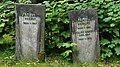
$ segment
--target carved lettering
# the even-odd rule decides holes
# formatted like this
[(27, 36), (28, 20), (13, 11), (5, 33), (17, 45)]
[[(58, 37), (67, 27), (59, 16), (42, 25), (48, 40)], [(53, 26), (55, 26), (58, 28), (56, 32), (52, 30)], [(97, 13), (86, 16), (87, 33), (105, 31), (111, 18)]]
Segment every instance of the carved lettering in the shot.
[(23, 20), (23, 24), (30, 24), (34, 25), (36, 24), (38, 23), (36, 22), (41, 20), (37, 20), (37, 15), (33, 13), (23, 13), (22, 16)]
[[(77, 30), (76, 34), (78, 34), (78, 38), (80, 38), (78, 40), (89, 40), (93, 38), (89, 36), (91, 35), (93, 31), (91, 28), (93, 28), (90, 26), (92, 26), (90, 22), (94, 22), (89, 20), (91, 19), (85, 18), (80, 18), (79, 16), (77, 23), (76, 21), (77, 25)], [(81, 38), (82, 38), (83, 39), (81, 39)]]

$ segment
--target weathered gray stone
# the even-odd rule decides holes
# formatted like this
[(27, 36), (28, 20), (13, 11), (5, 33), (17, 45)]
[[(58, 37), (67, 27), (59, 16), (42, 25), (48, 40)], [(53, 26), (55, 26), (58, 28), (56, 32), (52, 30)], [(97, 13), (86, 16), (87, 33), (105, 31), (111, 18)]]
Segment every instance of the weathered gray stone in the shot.
[(16, 59), (18, 60), (33, 61), (34, 61), (38, 59), (38, 54), (41, 54), (39, 53), (44, 52), (44, 31), (45, 27), (44, 29), (45, 23), (44, 25), (45, 13), (45, 7), (44, 5), (36, 4), (16, 4)]
[(79, 45), (73, 47), (74, 49), (78, 49), (76, 50), (74, 50), (72, 55), (73, 57), (73, 62), (78, 62), (82, 63), (86, 62), (90, 62), (90, 63), (95, 61), (99, 59), (100, 58), (100, 54), (99, 39), (99, 34), (98, 25), (98, 21), (97, 10), (95, 9), (90, 9), (86, 10), (75, 10), (69, 11), (70, 26), (71, 30), (71, 36), (72, 42), (76, 43), (77, 44)]

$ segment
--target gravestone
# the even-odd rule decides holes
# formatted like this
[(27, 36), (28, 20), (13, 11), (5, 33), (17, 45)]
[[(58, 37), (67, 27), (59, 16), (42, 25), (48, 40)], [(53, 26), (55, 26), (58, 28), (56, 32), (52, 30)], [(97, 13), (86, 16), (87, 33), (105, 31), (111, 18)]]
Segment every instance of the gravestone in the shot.
[(70, 22), (71, 36), (72, 42), (76, 43), (78, 45), (76, 46), (75, 46), (72, 48), (76, 50), (73, 50), (72, 59), (73, 57), (73, 62), (78, 62), (82, 63), (87, 62), (89, 63), (94, 62), (98, 60), (99, 60), (100, 56), (100, 52), (99, 41), (99, 36), (98, 21), (97, 10), (95, 9), (89, 9), (85, 10), (75, 10), (69, 11), (69, 14), (68, 12)]
[[(31, 61), (35, 61), (39, 58), (39, 54), (45, 55), (43, 54), (44, 52), (44, 31), (45, 27), (44, 29), (45, 24), (44, 26), (45, 14), (45, 6), (40, 4), (16, 4), (16, 59), (19, 60)], [(44, 59), (39, 59), (42, 60)]]

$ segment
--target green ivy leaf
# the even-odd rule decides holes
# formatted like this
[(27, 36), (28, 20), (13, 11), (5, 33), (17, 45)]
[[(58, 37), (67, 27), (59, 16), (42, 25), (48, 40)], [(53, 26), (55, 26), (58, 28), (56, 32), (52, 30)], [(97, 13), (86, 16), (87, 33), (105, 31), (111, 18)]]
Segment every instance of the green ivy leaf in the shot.
[(114, 27), (116, 25), (113, 23), (109, 25), (111, 26), (109, 27)]
[(75, 43), (70, 43), (74, 46), (77, 46), (77, 44)]
[(109, 49), (107, 49), (105, 50), (106, 54), (105, 52), (106, 56), (111, 57), (112, 53), (113, 54), (111, 50)]
[(55, 31), (58, 27), (58, 25), (56, 23), (53, 27), (52, 25), (52, 31)]
[(101, 15), (97, 17), (101, 18), (99, 19), (103, 19), (103, 15)]
[(108, 22), (113, 18), (111, 17), (106, 17), (108, 18), (104, 18), (103, 20), (104, 22)]
[(9, 5), (7, 8), (10, 9), (15, 7), (13, 5)]
[(69, 23), (68, 19), (63, 19), (64, 24), (65, 23)]
[(57, 21), (60, 22), (61, 20), (61, 18), (58, 18)]
[(5, 23), (1, 23), (3, 24), (0, 24), (0, 27), (4, 27), (5, 25)]
[(106, 54), (102, 53), (101, 56), (101, 60), (103, 60), (107, 57)]
[(74, 7), (77, 9), (81, 9), (83, 7), (79, 6)]
[(120, 12), (118, 12), (118, 15), (120, 15)]
[[(52, 16), (52, 13), (46, 13), (46, 17)], [(48, 17), (47, 19), (49, 19)]]
[(110, 41), (106, 39), (102, 39), (100, 42), (100, 44), (104, 46), (105, 45), (110, 43)]
[[(107, 10), (110, 12), (112, 12), (114, 10), (111, 8)], [(109, 15), (109, 14), (108, 13), (108, 15)]]
[(111, 57), (113, 53), (111, 51), (106, 54), (108, 55), (106, 56)]
[(50, 6), (49, 1), (45, 1), (43, 2), (46, 6), (46, 7)]
[(67, 57), (71, 54), (69, 53), (72, 53), (72, 50), (67, 50), (60, 55), (64, 56), (66, 58)]
[(70, 37), (70, 33), (68, 32), (63, 32), (62, 31), (61, 36), (64, 36), (66, 38)]
[(72, 46), (72, 44), (68, 43), (63, 43), (63, 45), (61, 46), (68, 48)]
[(13, 39), (11, 38), (13, 37), (8, 34), (4, 34), (3, 36), (5, 43), (13, 42), (12, 41)]
[(115, 44), (111, 44), (109, 45), (107, 46), (111, 48), (115, 47)]
[(104, 12), (104, 10), (99, 10), (98, 14), (102, 15)]
[(71, 43), (63, 43), (62, 47), (69, 48), (70, 47), (78, 45), (74, 43), (69, 44)]
[(109, 12), (108, 14), (109, 16), (113, 16), (113, 12)]
[(46, 20), (47, 22), (51, 22), (52, 19), (51, 18), (47, 18)]
[(58, 43), (57, 46), (59, 48), (61, 48), (63, 44), (64, 43)]
[(114, 29), (113, 32), (117, 35), (115, 36), (120, 36), (119, 31), (119, 29)]
[(120, 44), (120, 39), (113, 39), (111, 42), (115, 44)]
[[(2, 22), (8, 22), (10, 20), (8, 19), (1, 19)], [(4, 17), (5, 17), (5, 16), (4, 15)]]
[(120, 55), (120, 46), (118, 47), (113, 48), (115, 49), (117, 55)]

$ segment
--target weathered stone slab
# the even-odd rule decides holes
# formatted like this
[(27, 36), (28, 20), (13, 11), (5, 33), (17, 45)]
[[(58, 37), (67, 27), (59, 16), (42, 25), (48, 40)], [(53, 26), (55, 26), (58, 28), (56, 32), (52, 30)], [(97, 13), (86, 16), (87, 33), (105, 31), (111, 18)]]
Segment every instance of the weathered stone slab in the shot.
[(18, 60), (33, 61), (37, 60), (38, 56), (42, 51), (43, 54), (44, 50), (44, 31), (45, 27), (44, 29), (45, 23), (44, 25), (45, 13), (45, 7), (44, 5), (36, 4), (16, 4), (16, 59)]
[(69, 11), (70, 26), (71, 32), (71, 36), (72, 42), (73, 42), (79, 45), (76, 46), (72, 48), (76, 49), (78, 50), (73, 51), (73, 62), (78, 62), (82, 63), (87, 62), (93, 62), (99, 59), (100, 57), (100, 53), (99, 40), (99, 36), (98, 21), (97, 10), (95, 9), (90, 9), (86, 10), (75, 10)]

